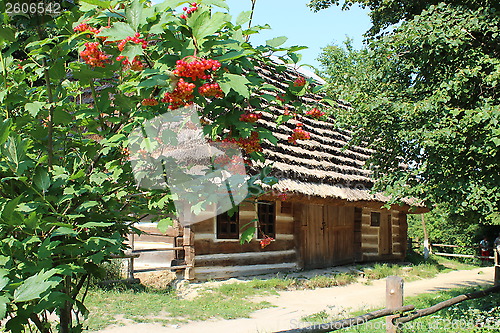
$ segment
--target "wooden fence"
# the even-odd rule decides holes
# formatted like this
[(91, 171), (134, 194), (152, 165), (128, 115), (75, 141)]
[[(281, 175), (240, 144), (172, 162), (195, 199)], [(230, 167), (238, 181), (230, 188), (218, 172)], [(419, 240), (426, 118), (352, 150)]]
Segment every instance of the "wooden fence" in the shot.
[[(111, 280), (103, 281), (104, 284), (111, 284), (119, 282), (134, 283), (140, 282), (137, 278), (135, 278), (134, 273), (150, 271), (167, 270), (177, 271), (180, 270), (184, 270), (184, 280), (194, 280), (194, 260), (195, 256), (194, 245), (194, 234), (189, 226), (183, 228), (182, 241), (182, 246), (177, 246), (159, 249), (135, 249), (134, 245), (135, 239), (135, 234), (130, 234), (129, 241), (130, 250), (121, 255), (117, 255), (111, 256), (115, 259), (128, 259), (127, 278), (123, 280)], [(154, 252), (165, 252), (167, 251), (184, 251), (184, 260), (185, 264), (181, 265), (157, 267), (139, 270), (135, 269), (134, 264), (134, 260), (140, 257), (141, 253)], [(164, 234), (157, 234), (149, 232), (143, 233), (152, 236), (159, 236), (164, 237)]]
[(404, 324), (421, 317), (430, 315), (443, 309), (468, 300), (475, 299), (487, 296), (491, 294), (500, 292), (500, 283), (493, 287), (483, 290), (458, 296), (439, 303), (428, 308), (414, 311), (415, 307), (412, 305), (403, 305), (403, 279), (394, 275), (387, 278), (386, 287), (386, 308), (359, 316), (351, 318), (323, 324), (319, 324), (306, 327), (276, 332), (274, 333), (326, 333), (366, 323), (377, 318), (386, 317), (386, 333), (395, 333), (400, 331), (404, 326)]

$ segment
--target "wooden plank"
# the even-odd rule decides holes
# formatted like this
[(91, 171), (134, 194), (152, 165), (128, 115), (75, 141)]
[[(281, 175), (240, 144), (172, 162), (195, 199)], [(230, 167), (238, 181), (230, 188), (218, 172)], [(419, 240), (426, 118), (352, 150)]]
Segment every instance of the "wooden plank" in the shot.
[(211, 240), (207, 239), (195, 239), (194, 245), (197, 250), (196, 254), (204, 255), (205, 254), (228, 253), (251, 252), (261, 252), (281, 250), (290, 250), (295, 248), (295, 241), (292, 239), (287, 239), (283, 240), (277, 239), (265, 248), (262, 250), (258, 241), (254, 240), (250, 243), (247, 243), (242, 245), (236, 241), (221, 241), (215, 242)]
[(379, 232), (379, 253), (382, 255), (386, 255), (391, 254), (392, 250), (392, 233), (391, 216), (386, 212), (381, 212), (381, 218)]
[(276, 216), (276, 221), (279, 222), (290, 222), (294, 221), (294, 217), (291, 215), (286, 215), (280, 214)]
[(287, 250), (285, 251), (255, 252), (227, 254), (202, 255), (196, 256), (196, 263), (197, 267), (210, 266), (238, 266), (264, 264), (275, 264), (287, 262), (297, 262), (297, 252), (294, 250)]
[(193, 268), (195, 264), (195, 250), (194, 233), (189, 225), (188, 227), (184, 227), (183, 243), (184, 251), (184, 255), (185, 261), (187, 266), (184, 272), (184, 280), (194, 280), (194, 272)]
[(277, 221), (276, 226), (276, 233), (281, 234), (294, 234), (294, 226), (293, 219), (292, 221), (288, 221), (284, 222)]
[(363, 236), (368, 235), (373, 235), (379, 237), (379, 228), (377, 227), (367, 227), (363, 226), (361, 230)]
[(211, 219), (196, 223), (191, 226), (193, 232), (205, 234), (206, 233), (215, 233), (215, 223), (214, 219)]
[(222, 279), (226, 279), (232, 277), (250, 276), (254, 275), (276, 273), (280, 272), (295, 271), (299, 269), (296, 263), (278, 263), (280, 264), (264, 265), (256, 265), (234, 266), (222, 266), (200, 267), (195, 267), (197, 280)]

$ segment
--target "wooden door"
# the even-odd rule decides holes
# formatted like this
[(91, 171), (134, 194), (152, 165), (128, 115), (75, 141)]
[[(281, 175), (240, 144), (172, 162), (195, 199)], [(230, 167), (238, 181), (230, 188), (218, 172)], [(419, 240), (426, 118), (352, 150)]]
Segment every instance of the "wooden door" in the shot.
[(323, 205), (311, 205), (303, 205), (303, 209), (302, 242), (302, 249), (304, 264), (305, 268), (314, 268), (325, 267), (323, 266), (325, 259), (325, 250), (327, 246), (324, 234), (325, 225), (323, 219)]
[(327, 262), (330, 266), (353, 262), (354, 260), (354, 207), (324, 206), (324, 218), (327, 224), (328, 250), (328, 255)]
[(392, 228), (391, 213), (382, 213), (381, 218), (379, 232), (379, 255), (388, 255), (392, 254)]
[(322, 205), (304, 205), (302, 229), (302, 252), (305, 268), (316, 268), (327, 267), (354, 261), (354, 208)]

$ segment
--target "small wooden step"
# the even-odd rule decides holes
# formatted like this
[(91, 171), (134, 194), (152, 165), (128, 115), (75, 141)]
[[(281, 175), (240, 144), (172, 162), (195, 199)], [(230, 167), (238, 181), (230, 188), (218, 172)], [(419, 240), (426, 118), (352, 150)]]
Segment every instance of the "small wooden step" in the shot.
[(169, 251), (180, 250), (184, 250), (184, 247), (172, 247), (170, 248), (149, 249), (141, 249), (133, 250), (133, 253), (139, 253), (156, 252)]
[(134, 269), (134, 273), (139, 273), (156, 271), (167, 270), (178, 270), (185, 269), (192, 266), (186, 265), (181, 265), (179, 266), (160, 266), (152, 267), (148, 268)]

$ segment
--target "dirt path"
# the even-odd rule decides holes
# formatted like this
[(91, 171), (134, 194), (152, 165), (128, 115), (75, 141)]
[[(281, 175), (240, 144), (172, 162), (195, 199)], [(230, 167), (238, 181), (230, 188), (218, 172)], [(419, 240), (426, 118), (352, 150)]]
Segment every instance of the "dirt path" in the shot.
[[(267, 297), (266, 299), (277, 307), (255, 311), (250, 318), (199, 322), (194, 322), (174, 327), (166, 327), (156, 324), (136, 324), (118, 327), (113, 327), (98, 332), (100, 333), (189, 333), (221, 333), (225, 332), (236, 333), (263, 333), (288, 329), (303, 325), (300, 321), (301, 317), (316, 313), (325, 310), (329, 313), (335, 314), (351, 310), (361, 310), (376, 307), (383, 307), (385, 302), (385, 280), (377, 280), (368, 285), (357, 283), (341, 287), (325, 288), (310, 290), (285, 291), (276, 296)], [(405, 283), (404, 289), (405, 297), (455, 288), (479, 285), (492, 285), (494, 272), (493, 267), (487, 267), (470, 270), (456, 271), (440, 274), (433, 278)]]

